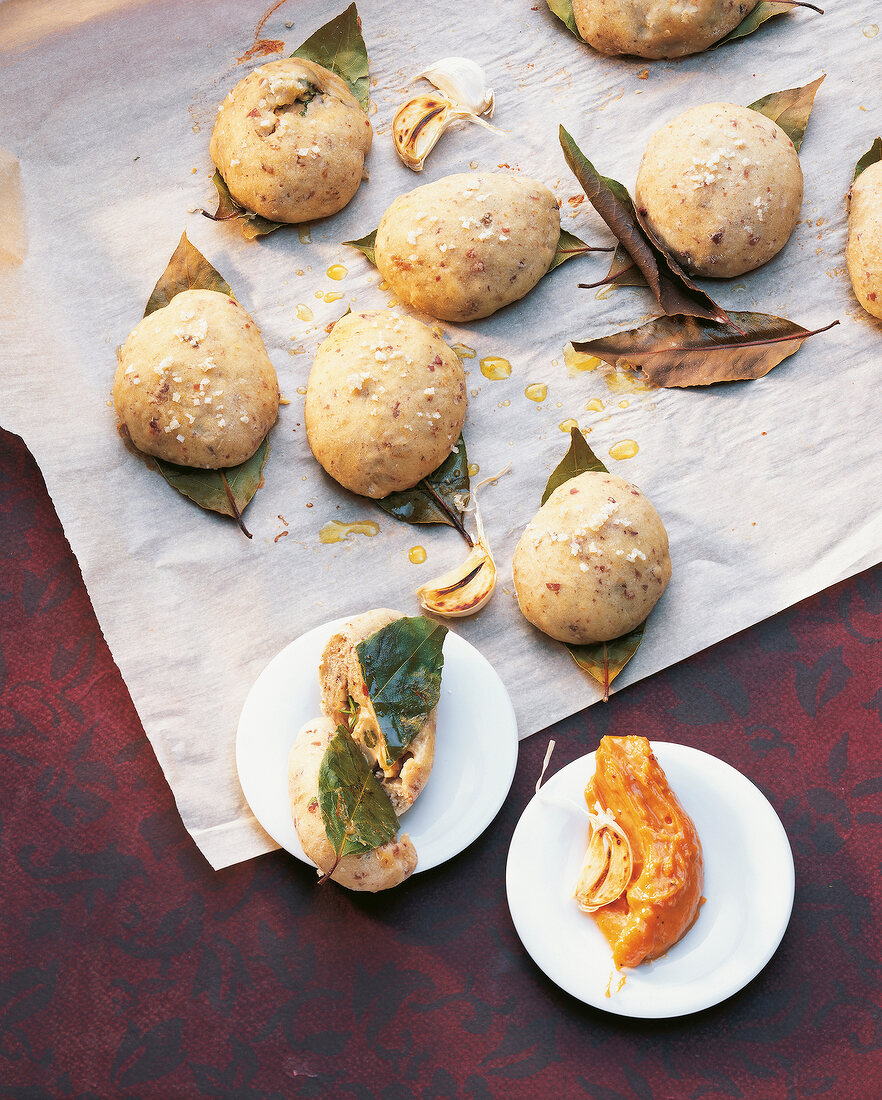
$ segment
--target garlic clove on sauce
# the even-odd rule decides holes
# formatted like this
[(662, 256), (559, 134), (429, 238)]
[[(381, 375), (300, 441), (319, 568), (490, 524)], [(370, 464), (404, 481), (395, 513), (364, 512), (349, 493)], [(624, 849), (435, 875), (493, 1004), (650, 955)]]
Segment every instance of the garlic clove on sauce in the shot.
[(597, 803), (594, 812), (589, 814), (591, 833), (586, 853), (574, 892), (574, 897), (583, 912), (592, 913), (620, 897), (626, 890), (631, 878), (633, 867), (633, 854), (627, 835), (610, 814)]
[(487, 115), (492, 118), (494, 106), (494, 96), (493, 89), (489, 87), (484, 72), (478, 64), (466, 58), (453, 56), (441, 59), (413, 78), (413, 82), (419, 79), (426, 79), (449, 98), (453, 102), (468, 109), (475, 115)]

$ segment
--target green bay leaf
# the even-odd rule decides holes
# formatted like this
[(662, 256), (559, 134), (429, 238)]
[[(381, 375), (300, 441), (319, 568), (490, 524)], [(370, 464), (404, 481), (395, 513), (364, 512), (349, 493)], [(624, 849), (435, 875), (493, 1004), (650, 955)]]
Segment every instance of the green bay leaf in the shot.
[(445, 524), (454, 527), (465, 535), (462, 519), (470, 491), (467, 450), (464, 440), (461, 435), (453, 451), (438, 468), (410, 489), (390, 494), (384, 498), (375, 499), (374, 503), (398, 520), (412, 524)]
[(871, 165), (882, 161), (882, 137), (877, 137), (868, 151), (859, 160), (856, 165), (853, 178), (853, 182)]
[(323, 26), (307, 39), (291, 56), (311, 61), (335, 73), (345, 81), (366, 113), (369, 109), (369, 64), (367, 52), (361, 30), (356, 4), (352, 2), (346, 10)]
[(607, 468), (594, 454), (578, 427), (572, 427), (570, 446), (564, 458), (550, 475), (540, 503), (544, 505), (555, 489), (569, 480), (585, 472), (608, 472)]
[(335, 852), (335, 865), (345, 855), (370, 851), (394, 839), (398, 831), (399, 823), (389, 796), (373, 774), (366, 759), (344, 726), (340, 726), (326, 748), (319, 770), (318, 783), (318, 799), (326, 835)]
[(775, 17), (791, 12), (795, 6), (801, 6), (810, 7), (821, 14), (821, 9), (809, 4), (801, 4), (796, 0), (788, 2), (769, 2), (769, 0), (763, 0), (743, 19), (741, 23), (724, 37), (707, 49), (712, 50), (728, 43), (747, 36), (759, 29), (764, 23)]
[(150, 459), (168, 483), (179, 492), (201, 507), (234, 518), (247, 537), (252, 538), (242, 520), (242, 513), (261, 485), (263, 472), (269, 451), (269, 442), (266, 436), (251, 458), (238, 465), (220, 469), (204, 469), (177, 465), (156, 457)]
[(621, 672), (637, 651), (644, 635), (646, 620), (628, 634), (613, 640), (585, 645), (565, 645), (576, 664), (591, 676), (601, 686), (604, 701), (608, 701), (610, 685)]
[(372, 265), (376, 266), (375, 255), (375, 246), (377, 230), (375, 230), (365, 236), (357, 240), (343, 241), (344, 245), (355, 247), (361, 251)]
[(232, 291), (229, 285), (196, 247), (191, 244), (184, 232), (162, 275), (157, 282), (148, 300), (144, 313), (145, 317), (157, 310), (165, 307), (180, 292), (194, 289), (214, 291), (232, 296)]
[(805, 86), (774, 92), (749, 105), (750, 109), (762, 114), (776, 123), (790, 138), (798, 153), (803, 140), (816, 93), (826, 76), (822, 76)]
[(558, 19), (562, 21), (569, 31), (577, 38), (582, 41), (576, 22), (572, 4), (572, 0), (546, 0), (548, 8)]
[(419, 733), (438, 702), (443, 664), (443, 646), (447, 628), (422, 616), (398, 618), (356, 645), (356, 652), (371, 703), (384, 739), (388, 761), (395, 762)]

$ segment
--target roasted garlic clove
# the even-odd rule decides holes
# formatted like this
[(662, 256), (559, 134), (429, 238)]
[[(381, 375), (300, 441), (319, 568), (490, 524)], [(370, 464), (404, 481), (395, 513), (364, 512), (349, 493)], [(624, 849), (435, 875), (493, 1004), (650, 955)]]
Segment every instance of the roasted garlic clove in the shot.
[(400, 158), (406, 166), (417, 172), (422, 170), (424, 161), (444, 132), (453, 123), (462, 119), (477, 123), (495, 132), (501, 132), (483, 120), (469, 108), (452, 102), (439, 92), (418, 96), (401, 106), (394, 116), (392, 130), (396, 150)]
[(495, 590), (497, 572), (494, 560), (487, 544), (482, 521), (476, 503), (475, 508), (477, 535), (468, 557), (461, 566), (442, 575), (417, 590), (416, 594), (423, 608), (435, 614), (450, 617), (463, 617), (475, 613), (487, 603)]
[(633, 866), (633, 855), (627, 835), (611, 815), (603, 810), (598, 802), (593, 813), (589, 813), (591, 833), (585, 857), (574, 892), (574, 896), (583, 912), (590, 913), (614, 901), (625, 892), (631, 877)]
[(467, 108), (475, 115), (487, 115), (492, 118), (494, 103), (494, 94), (481, 67), (475, 62), (463, 57), (447, 57), (440, 60), (413, 78), (414, 82), (419, 79), (426, 79), (447, 96), (450, 101)]

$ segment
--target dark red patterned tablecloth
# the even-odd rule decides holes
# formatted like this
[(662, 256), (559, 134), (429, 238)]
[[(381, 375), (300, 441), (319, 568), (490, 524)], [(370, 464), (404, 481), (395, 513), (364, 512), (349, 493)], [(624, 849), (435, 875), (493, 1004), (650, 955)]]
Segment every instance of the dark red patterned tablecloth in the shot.
[(548, 735), (524, 741), (512, 793), (492, 827), (462, 855), (386, 896), (359, 896), (316, 886), (311, 870), (278, 852), (214, 874), (189, 839), (95, 619), (78, 570), (35, 464), (18, 438), (0, 432), (0, 1094), (4, 1097), (143, 1097), (498, 1098), (587, 1096), (597, 1100), (754, 1097), (773, 1100), (830, 1095), (842, 1100), (882, 1097), (882, 885), (882, 569), (871, 570), (549, 729), (557, 742), (552, 771), (595, 747), (602, 734), (633, 732), (698, 747), (723, 758), (750, 777), (776, 806), (793, 846), (797, 879), (794, 914), (780, 949), (753, 983), (718, 1007), (671, 1022), (633, 1022), (584, 1006), (549, 982), (521, 948), (506, 906), (503, 874), (511, 834), (539, 773)]

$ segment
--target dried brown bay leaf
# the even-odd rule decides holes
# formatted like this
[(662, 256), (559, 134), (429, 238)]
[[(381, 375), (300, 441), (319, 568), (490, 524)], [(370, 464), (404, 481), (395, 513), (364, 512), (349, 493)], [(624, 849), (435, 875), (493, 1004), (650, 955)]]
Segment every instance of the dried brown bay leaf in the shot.
[(792, 11), (794, 7), (806, 7), (820, 14), (824, 14), (822, 9), (810, 3), (800, 2), (800, 0), (783, 0), (783, 2), (768, 2), (768, 0), (762, 0), (745, 18), (736, 28), (708, 49), (715, 49), (725, 44), (747, 36), (759, 29), (764, 23), (775, 17)]
[[(584, 645), (575, 645), (563, 643), (578, 666), (590, 675), (602, 689), (604, 702), (608, 701), (610, 686), (637, 651), (643, 636), (645, 621), (628, 634), (614, 640)], [(549, 477), (541, 501), (544, 505), (555, 489), (572, 478), (589, 471), (608, 472), (606, 467), (596, 456), (577, 427), (572, 427), (569, 451)]]
[(568, 132), (560, 126), (560, 142), (568, 165), (578, 180), (589, 200), (632, 259), (665, 313), (669, 315), (688, 315), (721, 322), (729, 321), (728, 314), (692, 281), (678, 264), (664, 252), (656, 238), (641, 221), (627, 189), (617, 181), (601, 175), (584, 155)]
[(868, 151), (859, 160), (856, 165), (852, 183), (871, 165), (882, 161), (882, 137), (877, 137)]
[(201, 213), (210, 220), (223, 221), (242, 219), (241, 228), (243, 236), (250, 240), (267, 235), (282, 227), (283, 223), (275, 222), (249, 211), (233, 198), (219, 170), (215, 170), (212, 180), (218, 194), (218, 207), (214, 214), (202, 209)]
[(334, 850), (336, 863), (325, 873), (321, 881), (329, 879), (343, 855), (368, 852), (394, 839), (398, 833), (399, 823), (389, 796), (372, 772), (367, 760), (352, 739), (346, 726), (340, 725), (327, 747), (320, 766), (318, 780), (318, 800), (326, 835)]
[(180, 292), (192, 289), (210, 290), (234, 296), (229, 285), (196, 247), (191, 244), (184, 232), (162, 275), (157, 282), (148, 300), (144, 313), (145, 317), (157, 310), (166, 306)]
[(444, 524), (455, 527), (471, 548), (473, 541), (464, 526), (463, 516), (470, 492), (467, 451), (464, 439), (461, 435), (455, 448), (443, 463), (413, 488), (393, 493), (373, 501), (383, 510), (397, 519), (412, 524)]
[(588, 645), (566, 645), (575, 663), (591, 676), (602, 687), (604, 701), (608, 701), (610, 686), (635, 654), (643, 639), (646, 623), (646, 620), (628, 634), (614, 640)]
[(797, 152), (799, 152), (817, 91), (826, 76), (822, 76), (805, 86), (772, 93), (748, 105), (750, 109), (762, 114), (778, 124), (791, 140)]
[(763, 376), (783, 360), (796, 352), (807, 338), (832, 328), (838, 321), (817, 330), (810, 331), (786, 319), (753, 312), (732, 312), (732, 325), (724, 326), (689, 317), (659, 318), (635, 329), (624, 331), (594, 340), (572, 343), (575, 350), (593, 355), (614, 366), (640, 366), (652, 384), (665, 388), (705, 385), (717, 382), (755, 379)]

